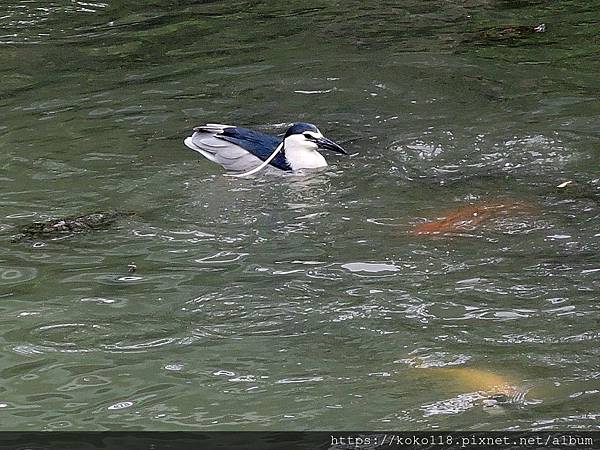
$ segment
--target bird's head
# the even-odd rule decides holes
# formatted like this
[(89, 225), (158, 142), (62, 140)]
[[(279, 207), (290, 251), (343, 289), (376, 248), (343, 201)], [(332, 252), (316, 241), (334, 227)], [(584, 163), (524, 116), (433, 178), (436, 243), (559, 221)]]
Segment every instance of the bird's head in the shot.
[(284, 149), (304, 150), (315, 151), (318, 149), (325, 149), (344, 154), (348, 153), (339, 145), (329, 139), (325, 138), (316, 126), (308, 123), (294, 123), (287, 131), (284, 137)]

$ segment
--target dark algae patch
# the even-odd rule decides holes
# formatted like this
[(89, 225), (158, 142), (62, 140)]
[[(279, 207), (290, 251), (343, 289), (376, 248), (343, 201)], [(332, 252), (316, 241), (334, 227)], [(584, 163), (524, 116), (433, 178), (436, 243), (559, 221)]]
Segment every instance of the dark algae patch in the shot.
[(76, 216), (71, 216), (40, 222), (35, 222), (19, 227), (19, 233), (12, 237), (13, 242), (19, 242), (36, 238), (54, 238), (65, 235), (88, 232), (107, 228), (113, 226), (118, 220), (135, 215), (135, 213), (130, 211), (120, 211), (113, 210), (109, 211), (102, 211)]
[(491, 27), (467, 34), (464, 42), (482, 45), (490, 44), (492, 43), (511, 42), (537, 34), (546, 32), (546, 25), (542, 23), (537, 25), (505, 26), (501, 26)]

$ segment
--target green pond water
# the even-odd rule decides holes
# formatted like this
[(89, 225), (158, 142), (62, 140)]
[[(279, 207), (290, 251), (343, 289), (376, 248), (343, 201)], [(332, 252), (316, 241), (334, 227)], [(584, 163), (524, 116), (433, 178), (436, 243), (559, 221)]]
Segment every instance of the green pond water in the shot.
[[(306, 1), (300, 2), (10, 1), (0, 3), (0, 430), (201, 430), (436, 429), (493, 430), (599, 429), (600, 406), (600, 130), (600, 1)], [(291, 176), (223, 177), (223, 170), (186, 148), (182, 142), (193, 126), (209, 122), (231, 123), (278, 134), (294, 121), (309, 121), (349, 150), (350, 157), (327, 153), (328, 169)], [(108, 210), (136, 212), (111, 226), (86, 233), (12, 241), (20, 227), (33, 222)], [(410, 231), (420, 223), (443, 216), (446, 210), (488, 202), (525, 205), (452, 235), (416, 235)], [(484, 408), (485, 378), (499, 376), (527, 395), (503, 407)], [(532, 30), (543, 22), (545, 33)]]

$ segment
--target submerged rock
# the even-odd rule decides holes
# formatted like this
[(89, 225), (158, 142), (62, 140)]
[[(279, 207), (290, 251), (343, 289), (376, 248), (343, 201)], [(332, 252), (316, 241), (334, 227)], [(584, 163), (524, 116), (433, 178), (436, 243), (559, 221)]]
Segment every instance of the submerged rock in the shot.
[(43, 222), (35, 222), (19, 227), (19, 233), (13, 236), (13, 242), (17, 242), (30, 239), (38, 238), (51, 238), (59, 236), (90, 231), (109, 227), (114, 224), (117, 220), (135, 215), (135, 213), (130, 211), (120, 211), (112, 210), (110, 211), (103, 211), (77, 216), (71, 216), (58, 219), (54, 219)]
[(593, 180), (588, 182), (584, 182), (571, 180), (567, 180), (557, 185), (554, 190), (561, 198), (580, 199), (590, 199), (597, 203), (600, 203), (600, 180)]

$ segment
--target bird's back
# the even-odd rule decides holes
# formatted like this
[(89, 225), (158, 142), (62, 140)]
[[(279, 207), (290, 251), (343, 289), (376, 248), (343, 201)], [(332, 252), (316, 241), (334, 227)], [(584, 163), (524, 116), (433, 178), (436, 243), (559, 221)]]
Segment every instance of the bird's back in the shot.
[[(209, 124), (194, 128), (195, 133), (185, 141), (187, 146), (200, 153), (210, 160), (220, 164), (228, 170), (233, 171), (244, 171), (255, 167), (268, 158), (283, 140), (278, 137), (244, 128), (232, 126), (213, 124)], [(269, 164), (281, 170), (287, 171), (292, 170), (283, 153), (279, 153)]]

